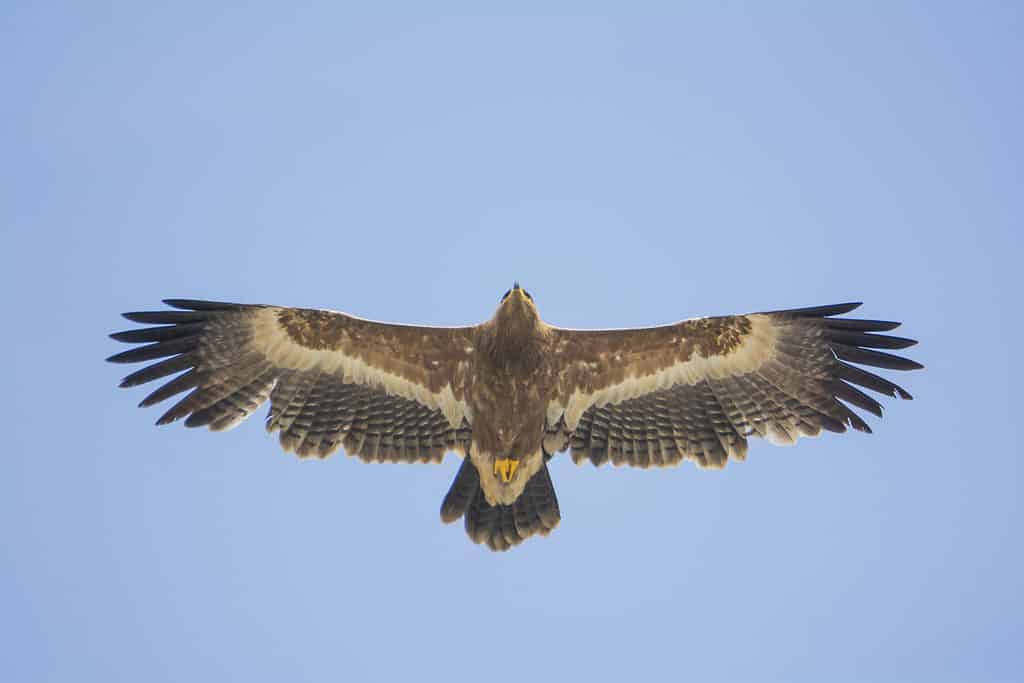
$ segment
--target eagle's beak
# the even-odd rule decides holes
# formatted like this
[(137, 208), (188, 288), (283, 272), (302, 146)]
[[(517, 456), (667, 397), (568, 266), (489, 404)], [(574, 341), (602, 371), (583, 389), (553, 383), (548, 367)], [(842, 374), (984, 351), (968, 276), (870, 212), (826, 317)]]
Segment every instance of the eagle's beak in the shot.
[(494, 476), (500, 476), (503, 483), (509, 483), (519, 465), (518, 459), (504, 458), (500, 458), (494, 460)]

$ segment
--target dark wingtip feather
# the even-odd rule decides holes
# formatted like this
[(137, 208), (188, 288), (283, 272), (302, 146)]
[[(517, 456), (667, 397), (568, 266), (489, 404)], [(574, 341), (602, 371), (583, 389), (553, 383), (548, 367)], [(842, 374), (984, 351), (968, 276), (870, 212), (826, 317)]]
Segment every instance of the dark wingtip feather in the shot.
[(191, 336), (178, 338), (146, 345), (130, 349), (111, 356), (105, 359), (109, 362), (118, 363), (129, 363), (146, 361), (193, 351), (198, 347), (198, 337)]
[(827, 337), (832, 342), (849, 346), (857, 346), (866, 348), (898, 350), (908, 348), (917, 344), (917, 340), (901, 337), (846, 330), (834, 329), (827, 325), (826, 330)]
[(129, 363), (138, 362), (150, 359), (157, 356), (148, 357), (147, 354), (157, 351), (151, 347), (160, 346), (157, 344), (129, 349), (110, 356), (105, 359), (108, 362), (121, 364), (122, 363)]
[(183, 324), (169, 325), (154, 327), (149, 327), (112, 333), (108, 336), (113, 340), (127, 343), (143, 343), (165, 341), (197, 334), (202, 330), (202, 323), (185, 323)]
[[(205, 410), (201, 410), (192, 413), (185, 419), (184, 426), (188, 428), (196, 428), (205, 426), (211, 423), (217, 415), (211, 411)], [(311, 454), (303, 451), (299, 453), (301, 457)]]
[(863, 302), (857, 302), (850, 302), (821, 307), (820, 308), (820, 313), (815, 311), (815, 315), (819, 315), (823, 317), (827, 317), (845, 314), (850, 312), (862, 306)]
[(865, 422), (862, 421), (858, 424), (854, 424), (853, 427), (856, 430), (866, 434), (873, 434), (872, 428)]
[(786, 309), (767, 312), (770, 314), (779, 314), (794, 317), (828, 317), (848, 313), (860, 307), (863, 302), (848, 302), (844, 303), (822, 306), (810, 307), (790, 309)]
[(847, 430), (846, 424), (827, 415), (821, 414), (818, 419), (822, 428), (833, 433), (845, 433)]
[(837, 374), (840, 379), (874, 391), (883, 395), (897, 397), (907, 400), (914, 398), (908, 392), (898, 385), (890, 381), (863, 369), (840, 361)]
[(178, 356), (174, 356), (145, 367), (123, 378), (119, 386), (123, 388), (134, 387), (193, 367), (199, 362), (194, 353), (187, 353)]
[(173, 414), (173, 409), (162, 415), (154, 424), (156, 426), (162, 426), (170, 424), (179, 420), (184, 416), (180, 415)]
[(868, 332), (879, 332), (890, 331), (900, 327), (902, 323), (893, 321), (885, 321), (877, 320), (832, 318), (827, 321), (827, 327), (831, 329), (835, 329)]
[(857, 414), (850, 411), (850, 415), (848, 417), (848, 424), (855, 430), (868, 434), (872, 434), (874, 432), (869, 425), (861, 418)]
[(883, 417), (883, 410), (881, 404), (871, 397), (852, 386), (840, 380), (833, 382), (832, 389), (833, 393), (836, 397), (871, 413), (880, 418)]
[(173, 379), (159, 387), (140, 402), (139, 407), (148, 407), (175, 395), (196, 387), (200, 382), (201, 378), (199, 374), (193, 369)]
[(162, 311), (139, 311), (122, 313), (122, 317), (136, 323), (161, 325), (166, 324), (177, 324), (198, 322), (202, 322), (208, 318), (208, 313), (199, 311), (177, 311), (166, 310)]
[(242, 308), (241, 304), (214, 301), (179, 298), (162, 299), (163, 303), (174, 308), (192, 311), (216, 311), (220, 310)]
[(164, 413), (155, 423), (158, 426), (169, 424), (179, 420), (185, 417), (191, 413), (195, 407), (195, 400), (200, 391), (199, 389), (195, 389)]
[(833, 343), (832, 348), (837, 358), (852, 362), (886, 369), (906, 371), (920, 369), (925, 366), (910, 359), (878, 351), (874, 351), (854, 346), (848, 346), (843, 344)]

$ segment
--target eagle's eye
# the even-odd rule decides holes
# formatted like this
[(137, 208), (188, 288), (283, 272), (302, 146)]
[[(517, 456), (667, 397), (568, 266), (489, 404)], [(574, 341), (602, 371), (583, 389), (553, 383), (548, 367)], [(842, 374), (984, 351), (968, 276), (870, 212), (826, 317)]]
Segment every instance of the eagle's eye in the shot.
[(512, 290), (510, 289), (511, 290), (507, 290), (505, 294), (502, 296), (501, 301), (504, 302), (509, 296)]
[(528, 291), (524, 290), (523, 291), (524, 293), (527, 298), (531, 301), (533, 301), (533, 298)]

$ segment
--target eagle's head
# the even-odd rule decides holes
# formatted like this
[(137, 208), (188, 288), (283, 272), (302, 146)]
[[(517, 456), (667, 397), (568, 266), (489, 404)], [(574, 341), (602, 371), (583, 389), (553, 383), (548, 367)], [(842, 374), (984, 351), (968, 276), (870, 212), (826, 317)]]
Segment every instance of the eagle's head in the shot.
[(514, 317), (534, 320), (539, 317), (532, 296), (515, 281), (513, 286), (505, 293), (501, 299), (497, 313), (498, 317), (505, 318)]

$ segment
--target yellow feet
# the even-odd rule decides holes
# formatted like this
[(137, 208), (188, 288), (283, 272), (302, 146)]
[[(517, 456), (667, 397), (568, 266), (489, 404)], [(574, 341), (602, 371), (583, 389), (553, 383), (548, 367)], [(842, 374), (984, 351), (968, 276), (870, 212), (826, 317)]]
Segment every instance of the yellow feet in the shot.
[(501, 477), (503, 483), (509, 483), (519, 465), (518, 459), (502, 458), (494, 460), (494, 474)]

